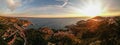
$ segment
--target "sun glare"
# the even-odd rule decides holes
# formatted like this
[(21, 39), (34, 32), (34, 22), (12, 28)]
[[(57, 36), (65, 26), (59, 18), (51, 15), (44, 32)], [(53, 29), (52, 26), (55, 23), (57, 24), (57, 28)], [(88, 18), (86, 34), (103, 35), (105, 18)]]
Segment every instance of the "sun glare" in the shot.
[(86, 15), (87, 16), (93, 16), (91, 17), (96, 16), (102, 13), (103, 11), (101, 7), (97, 5), (87, 5), (89, 6), (85, 7), (81, 10), (79, 11), (82, 13)]
[(84, 16), (88, 16), (92, 17), (100, 15), (103, 11), (104, 13), (104, 7), (103, 9), (102, 2), (100, 1), (90, 1), (92, 0), (88, 1), (88, 3), (86, 3), (81, 7), (83, 8), (77, 9), (79, 13), (86, 15)]

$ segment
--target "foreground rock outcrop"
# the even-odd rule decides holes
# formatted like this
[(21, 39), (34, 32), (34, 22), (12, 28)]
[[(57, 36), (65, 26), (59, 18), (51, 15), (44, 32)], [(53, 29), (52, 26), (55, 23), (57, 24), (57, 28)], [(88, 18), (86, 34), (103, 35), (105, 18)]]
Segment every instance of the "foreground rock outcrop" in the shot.
[(120, 37), (119, 39), (120, 35), (119, 37), (120, 31), (120, 17), (98, 17), (100, 16), (96, 17), (86, 20), (83, 20), (76, 23), (76, 25), (65, 26), (67, 27), (65, 28), (68, 28), (70, 32), (73, 32), (71, 33), (75, 34), (75, 36), (79, 38), (80, 40), (81, 38), (82, 43), (80, 44), (85, 45), (119, 45), (120, 43)]
[(26, 36), (24, 30), (25, 32), (25, 27), (29, 26), (29, 25), (32, 23), (26, 20), (21, 20), (16, 18), (10, 17), (0, 17), (0, 28), (1, 26), (0, 30), (4, 31), (0, 34), (2, 34), (1, 37), (5, 42), (6, 40), (7, 45), (13, 45), (15, 41), (17, 38), (18, 37), (19, 37), (23, 38), (24, 42), (23, 40), (24, 44), (25, 45), (26, 45), (27, 41)]

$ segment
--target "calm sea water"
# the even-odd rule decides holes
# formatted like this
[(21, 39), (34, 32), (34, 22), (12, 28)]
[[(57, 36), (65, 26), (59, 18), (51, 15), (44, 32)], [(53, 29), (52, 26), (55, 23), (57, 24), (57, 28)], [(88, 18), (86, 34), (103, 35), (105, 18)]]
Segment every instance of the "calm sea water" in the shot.
[(81, 20), (85, 20), (82, 18), (27, 18), (27, 20), (31, 21), (34, 25), (33, 26), (29, 26), (29, 28), (37, 28), (35, 29), (42, 27), (49, 27), (53, 29), (66, 29), (64, 28), (66, 25), (77, 24), (75, 23)]

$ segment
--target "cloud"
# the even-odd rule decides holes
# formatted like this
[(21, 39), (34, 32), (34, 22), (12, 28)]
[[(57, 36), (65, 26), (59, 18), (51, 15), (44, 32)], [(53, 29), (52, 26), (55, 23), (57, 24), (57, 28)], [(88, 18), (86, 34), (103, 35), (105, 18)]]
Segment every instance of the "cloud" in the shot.
[(62, 8), (56, 7), (59, 5), (50, 5), (46, 6), (40, 7), (35, 7), (29, 8), (25, 11), (28, 12), (33, 12), (46, 13), (53, 13), (54, 12), (55, 13), (59, 11), (62, 12), (66, 10), (66, 8)]
[(25, 4), (33, 2), (35, 0), (25, 0), (21, 3)]
[[(6, 0), (7, 4), (7, 8), (11, 10), (12, 11), (13, 11), (19, 7), (20, 7), (26, 4), (33, 2), (35, 0)], [(65, 2), (61, 5), (57, 5), (56, 7), (63, 7), (67, 5), (68, 4), (68, 0), (57, 0), (55, 1), (60, 1)]]
[(25, 4), (33, 1), (34, 0), (23, 0), (25, 1), (21, 0), (6, 0), (8, 8), (12, 11), (14, 11), (16, 8), (21, 6)]
[(67, 5), (69, 0), (55, 0), (58, 1), (63, 1), (65, 3), (60, 6), (61, 7), (63, 7)]
[(64, 14), (71, 13), (70, 9), (68, 8), (64, 8), (56, 7), (59, 5), (47, 5), (49, 6), (44, 6), (40, 7), (42, 6), (38, 7), (32, 7), (25, 10), (25, 12), (33, 14)]
[(57, 8), (57, 5), (48, 5), (48, 6), (36, 7), (31, 8), (27, 9), (30, 11), (30, 10), (34, 11), (32, 10), (38, 10), (42, 11), (49, 10), (57, 9), (61, 9), (62, 8)]
[(7, 4), (9, 9), (12, 11), (16, 9), (18, 7), (22, 5), (20, 0), (15, 1), (17, 0), (7, 0)]

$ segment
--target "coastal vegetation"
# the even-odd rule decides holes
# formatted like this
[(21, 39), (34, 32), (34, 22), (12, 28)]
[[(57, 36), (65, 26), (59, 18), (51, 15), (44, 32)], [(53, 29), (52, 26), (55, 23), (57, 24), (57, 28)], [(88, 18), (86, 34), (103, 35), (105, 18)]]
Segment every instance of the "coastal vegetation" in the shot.
[(38, 29), (27, 29), (28, 26), (32, 24), (30, 21), (17, 18), (9, 17), (2, 17), (1, 15), (0, 20), (0, 45), (120, 45), (120, 18), (119, 16), (113, 17), (102, 17), (98, 16), (87, 20), (81, 20), (77, 22), (77, 23), (73, 25), (69, 25), (65, 26), (66, 30), (62, 29), (58, 30), (56, 30), (46, 27), (41, 27)]

